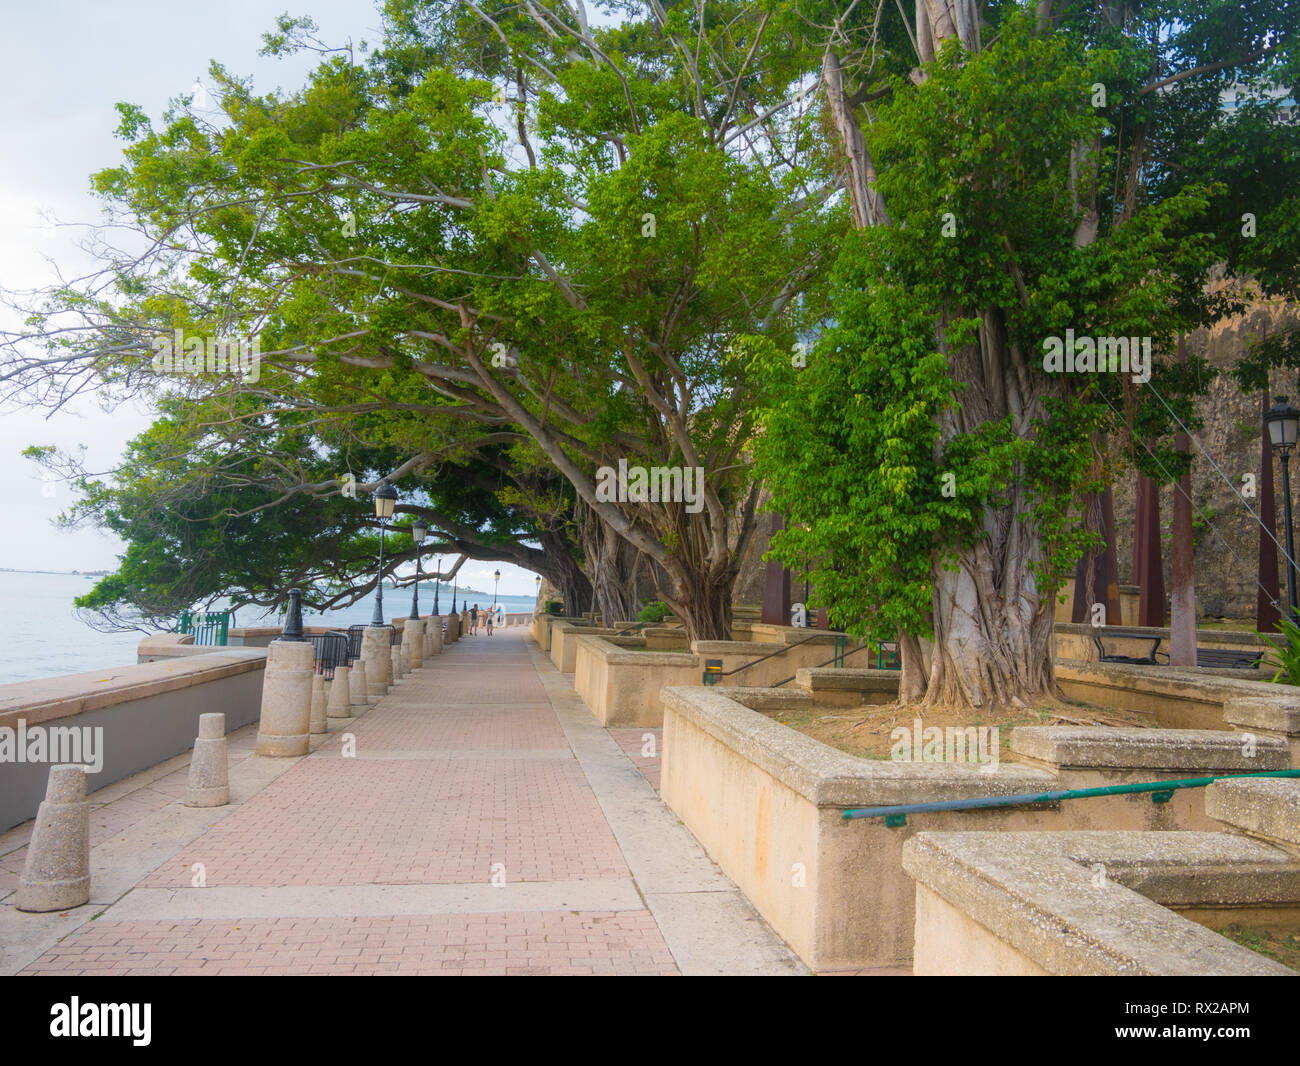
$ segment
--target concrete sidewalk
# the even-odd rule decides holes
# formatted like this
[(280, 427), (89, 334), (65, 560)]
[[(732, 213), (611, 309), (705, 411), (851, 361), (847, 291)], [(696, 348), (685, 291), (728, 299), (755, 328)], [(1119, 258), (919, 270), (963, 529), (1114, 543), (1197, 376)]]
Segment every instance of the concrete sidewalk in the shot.
[[(659, 740), (656, 730), (609, 732), (601, 728), (562, 676), (519, 627), (457, 641), (392, 689), (378, 705), (299, 759), (266, 759), (252, 754), (252, 729), (232, 738), (232, 806), (195, 811), (176, 803), (184, 787), (186, 757), (93, 794), (92, 904), (61, 915), (21, 914), (11, 904), (30, 823), (0, 836), (0, 972), (83, 974), (382, 973), (443, 974), (790, 974), (807, 972), (656, 795)], [(344, 753), (343, 740), (355, 737), (355, 758)]]

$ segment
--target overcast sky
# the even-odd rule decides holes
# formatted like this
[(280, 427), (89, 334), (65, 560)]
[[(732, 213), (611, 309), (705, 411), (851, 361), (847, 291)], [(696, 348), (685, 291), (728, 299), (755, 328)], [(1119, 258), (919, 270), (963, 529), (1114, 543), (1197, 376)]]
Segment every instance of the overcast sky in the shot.
[[(171, 98), (192, 93), (196, 80), (209, 88), (208, 63), (215, 58), (235, 75), (252, 75), (256, 92), (296, 86), (317, 57), (309, 53), (283, 60), (258, 57), (262, 33), (271, 30), (278, 14), (311, 15), (328, 45), (378, 43), (380, 21), (373, 0), (229, 0), (208, 5), (157, 0), (41, 0), (29, 3), (0, 0), (8, 46), (0, 71), (0, 97), (7, 105), (0, 127), (0, 288), (12, 291), (38, 288), (55, 280), (53, 261), (66, 278), (86, 273), (92, 266), (77, 246), (85, 232), (76, 225), (100, 221), (100, 205), (88, 194), (90, 174), (121, 161), (121, 143), (114, 138), (118, 100), (138, 104), (156, 121)], [(43, 482), (40, 469), (19, 454), (29, 444), (85, 445), (93, 469), (110, 469), (128, 441), (151, 421), (147, 408), (127, 406), (105, 413), (92, 402), (48, 418), (45, 411), (5, 409), (0, 417), (0, 566), (17, 569), (82, 570), (114, 569), (122, 546), (115, 537), (95, 530), (61, 532), (50, 521), (73, 501), (64, 485)], [(504, 564), (501, 593), (533, 594), (533, 574)], [(490, 587), (493, 564), (466, 563), (460, 579), (481, 589)], [(5, 316), (4, 328), (17, 325)]]

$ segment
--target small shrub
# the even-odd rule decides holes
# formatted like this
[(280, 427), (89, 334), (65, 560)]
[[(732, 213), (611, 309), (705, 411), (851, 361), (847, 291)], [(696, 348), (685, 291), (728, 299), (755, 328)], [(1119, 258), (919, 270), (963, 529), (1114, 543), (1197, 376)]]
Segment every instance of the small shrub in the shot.
[(660, 601), (649, 601), (642, 608), (636, 620), (641, 623), (654, 624), (662, 622), (671, 612), (667, 605)]
[(563, 601), (549, 600), (545, 602), (544, 609), (545, 613), (558, 616), (563, 614)]
[(1272, 682), (1295, 685), (1300, 684), (1300, 627), (1290, 620), (1282, 617), (1278, 623), (1282, 639), (1274, 640), (1260, 633), (1261, 639), (1273, 649), (1273, 654), (1265, 661), (1268, 666), (1277, 668)]

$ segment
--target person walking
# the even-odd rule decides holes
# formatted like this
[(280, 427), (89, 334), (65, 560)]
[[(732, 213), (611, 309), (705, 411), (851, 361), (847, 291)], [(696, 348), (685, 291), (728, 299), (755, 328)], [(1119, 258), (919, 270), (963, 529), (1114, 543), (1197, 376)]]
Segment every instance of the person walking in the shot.
[(485, 613), (484, 618), (486, 635), (491, 636), (493, 632), (494, 617), (495, 611), (494, 607), (489, 607)]
[(476, 635), (478, 623), (478, 606), (476, 602), (472, 607), (470, 611), (470, 629), (469, 631), (471, 635)]

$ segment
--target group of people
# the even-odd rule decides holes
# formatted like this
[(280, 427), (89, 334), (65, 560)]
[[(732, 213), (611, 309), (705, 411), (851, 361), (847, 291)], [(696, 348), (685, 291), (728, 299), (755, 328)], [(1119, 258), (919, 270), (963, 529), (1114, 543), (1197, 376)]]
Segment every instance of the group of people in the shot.
[(497, 621), (497, 615), (501, 608), (494, 605), (483, 611), (480, 611), (478, 604), (474, 604), (469, 611), (470, 620), (469, 635), (476, 635), (481, 620), (484, 624), (487, 635), (492, 635), (494, 626)]

